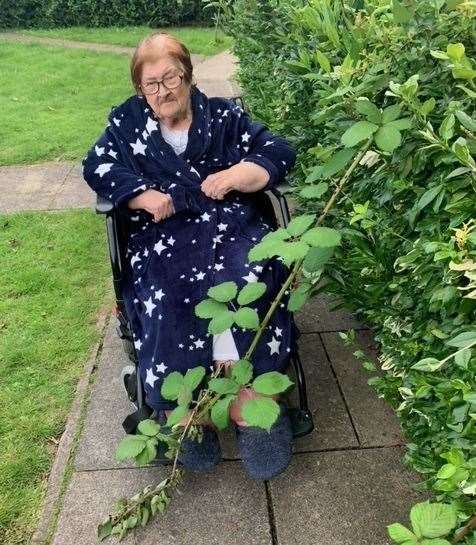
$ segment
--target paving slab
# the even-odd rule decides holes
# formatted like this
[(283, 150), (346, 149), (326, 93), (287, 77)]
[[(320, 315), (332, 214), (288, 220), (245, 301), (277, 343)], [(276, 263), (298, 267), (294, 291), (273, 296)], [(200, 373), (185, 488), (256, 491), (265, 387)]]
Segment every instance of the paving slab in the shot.
[[(187, 473), (181, 486), (182, 495), (175, 495), (166, 514), (151, 521), (146, 528), (141, 528), (128, 535), (121, 543), (128, 545), (243, 545), (272, 545), (266, 495), (264, 484), (251, 481), (245, 475), (239, 462), (227, 462), (208, 474), (197, 474)], [(121, 497), (129, 497), (147, 485), (161, 481), (168, 474), (163, 468), (76, 472), (74, 475), (65, 496), (53, 545), (97, 545), (96, 527), (114, 508), (115, 502)], [(113, 536), (107, 543), (115, 544), (119, 541)]]
[(305, 333), (331, 331), (344, 331), (352, 328), (357, 329), (368, 328), (347, 310), (343, 309), (333, 310), (331, 309), (338, 304), (338, 300), (326, 294), (320, 294), (310, 300), (296, 316), (296, 322), (301, 331)]
[(96, 194), (87, 184), (82, 175), (82, 164), (75, 163), (72, 167), (61, 186), (49, 202), (49, 208), (52, 209), (90, 208), (94, 209), (96, 201)]
[[(336, 333), (321, 333), (323, 342), (350, 412), (361, 446), (378, 446), (403, 444), (399, 423), (393, 409), (383, 400), (377, 397), (376, 393), (367, 383), (369, 377), (379, 373), (368, 374), (351, 353), (356, 349), (350, 349), (346, 347)], [(377, 349), (372, 339), (371, 331), (356, 331), (356, 339), (364, 352), (376, 363)]]
[(386, 526), (394, 522), (408, 523), (408, 513), (412, 503), (426, 499), (409, 488), (417, 482), (415, 474), (404, 469), (400, 461), (403, 454), (402, 448), (382, 448), (374, 449), (306, 454), (297, 455), (286, 472), (269, 482), (273, 503), (278, 545), (391, 545), (386, 535)]

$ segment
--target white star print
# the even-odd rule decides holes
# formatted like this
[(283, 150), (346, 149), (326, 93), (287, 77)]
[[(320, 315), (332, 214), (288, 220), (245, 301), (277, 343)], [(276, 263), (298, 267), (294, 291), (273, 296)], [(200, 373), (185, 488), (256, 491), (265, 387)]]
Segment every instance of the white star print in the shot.
[(133, 155), (141, 154), (145, 156), (145, 150), (147, 147), (147, 145), (143, 144), (138, 137), (135, 143), (130, 143), (131, 148), (132, 146), (133, 151)]
[(152, 300), (152, 299), (151, 295), (147, 301), (144, 301), (144, 304), (146, 308), (146, 314), (148, 314), (151, 318), (153, 309), (156, 308), (157, 305), (154, 304)]
[(113, 122), (114, 122), (116, 126), (120, 126), (120, 124), (121, 120), (114, 117), (113, 118)]
[(104, 154), (105, 149), (104, 147), (100, 147), (96, 145), (95, 144), (95, 149), (97, 156), (100, 156)]
[(108, 155), (112, 156), (115, 160), (117, 157), (117, 152), (116, 152), (111, 149), (111, 150), (108, 151)]
[(275, 327), (275, 333), (276, 337), (278, 337), (282, 336), (282, 329), (281, 329), (277, 327)]
[(272, 341), (268, 343), (266, 343), (270, 348), (270, 355), (273, 355), (274, 353), (279, 354), (279, 349), (281, 342), (274, 338), (274, 336), (273, 335)]
[(275, 143), (272, 141), (267, 140), (264, 145), (265, 146), (272, 145)]
[(134, 345), (137, 350), (140, 350), (143, 343), (142, 342), (139, 338), (138, 340), (134, 341)]
[(205, 213), (201, 215), (202, 221), (207, 221), (207, 223), (210, 219), (210, 216), (206, 211)]
[(99, 165), (94, 172), (94, 173), (99, 174), (100, 177), (102, 178), (104, 174), (110, 171), (112, 166), (113, 166), (113, 163), (104, 163), (100, 165)]
[(195, 341), (194, 340), (195, 347), (198, 348), (203, 348), (204, 344), (204, 341), (199, 339)]
[(182, 349), (184, 346), (181, 342), (178, 346), (178, 347)]
[(162, 251), (164, 251), (165, 248), (166, 250), (166, 246), (164, 246), (162, 240), (159, 240), (154, 246), (154, 250), (160, 255)]
[(228, 224), (221, 223), (217, 225), (219, 231), (226, 231)]
[(139, 256), (139, 252), (135, 253), (131, 259), (131, 267), (133, 267), (133, 266), (136, 262), (141, 261), (141, 258)]
[(160, 302), (165, 295), (165, 294), (161, 288), (160, 290), (156, 291), (155, 292), (155, 299), (158, 299)]
[(258, 265), (253, 268), (257, 273), (259, 273), (263, 271), (263, 267)]
[(245, 276), (241, 278), (245, 279), (245, 280), (250, 283), (259, 281), (258, 280), (258, 277), (251, 271)]
[(160, 365), (156, 365), (156, 371), (160, 373), (164, 373), (167, 368), (167, 366), (165, 366), (164, 362), (161, 362)]
[(199, 273), (195, 275), (198, 281), (199, 280), (203, 280), (205, 277), (205, 273), (203, 272), (199, 272)]
[(153, 119), (149, 117), (146, 124), (146, 129), (150, 135), (154, 130), (158, 130), (158, 122), (154, 121)]
[(171, 246), (173, 246), (173, 245), (175, 241), (175, 239), (171, 236), (167, 239), (167, 243)]
[(176, 171), (176, 176), (181, 176), (181, 172), (180, 171)]
[(155, 383), (158, 379), (158, 377), (154, 375), (154, 374), (151, 367), (150, 369), (147, 369), (147, 377), (145, 382), (151, 386), (153, 388)]
[(185, 298), (187, 299), (184, 299), (184, 303), (190, 303), (190, 299), (189, 298)]
[(214, 237), (213, 238), (214, 245), (213, 248), (215, 248), (217, 243), (222, 243), (221, 237), (222, 239), (223, 235), (221, 235), (221, 234)]
[(242, 140), (242, 142), (248, 142), (250, 137), (252, 136), (246, 132), (242, 135), (241, 134)]
[(201, 177), (198, 171), (193, 167), (192, 168), (191, 166), (190, 171), (195, 173), (200, 179)]
[(221, 264), (216, 264), (214, 265), (214, 269), (217, 271), (223, 270), (224, 268), (223, 264), (219, 263)]

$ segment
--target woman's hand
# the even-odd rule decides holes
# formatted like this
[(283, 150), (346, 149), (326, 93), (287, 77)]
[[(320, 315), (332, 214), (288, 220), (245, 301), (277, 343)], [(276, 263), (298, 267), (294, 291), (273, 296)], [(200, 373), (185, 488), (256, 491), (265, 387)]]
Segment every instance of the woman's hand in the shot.
[(145, 210), (154, 216), (153, 221), (157, 222), (167, 218), (174, 214), (175, 212), (173, 205), (172, 199), (169, 195), (153, 189), (148, 189), (136, 197), (128, 201), (128, 207), (132, 209), (143, 209)]
[(254, 163), (248, 162), (241, 162), (234, 165), (229, 168), (210, 175), (202, 182), (201, 187), (202, 191), (209, 197), (213, 199), (222, 200), (228, 192), (234, 190), (247, 193), (258, 191), (266, 185), (269, 179), (269, 174), (266, 169)]

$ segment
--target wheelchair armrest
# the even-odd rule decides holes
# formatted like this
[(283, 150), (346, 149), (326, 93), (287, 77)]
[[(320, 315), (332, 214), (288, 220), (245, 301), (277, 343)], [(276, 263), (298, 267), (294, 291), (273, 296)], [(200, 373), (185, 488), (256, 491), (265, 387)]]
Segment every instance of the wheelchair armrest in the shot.
[(97, 195), (96, 202), (96, 213), (99, 214), (106, 214), (110, 213), (114, 210), (114, 206), (112, 202), (105, 198), (99, 195)]
[(284, 197), (286, 193), (289, 193), (291, 189), (291, 185), (285, 180), (283, 182), (279, 184), (267, 191), (265, 192), (267, 193), (271, 193), (277, 197)]
[(285, 194), (290, 191), (291, 187), (289, 183), (286, 180), (268, 190), (264, 191), (264, 193), (268, 198), (273, 208), (278, 227), (286, 227), (290, 220), (289, 208)]

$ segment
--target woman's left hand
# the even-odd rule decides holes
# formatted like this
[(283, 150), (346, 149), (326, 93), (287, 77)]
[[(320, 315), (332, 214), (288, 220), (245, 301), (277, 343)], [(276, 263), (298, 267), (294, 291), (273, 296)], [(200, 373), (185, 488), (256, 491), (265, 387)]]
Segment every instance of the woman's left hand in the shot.
[(240, 162), (226, 169), (210, 175), (202, 182), (201, 187), (202, 191), (210, 198), (218, 200), (222, 200), (227, 193), (233, 190), (244, 192), (254, 192), (263, 188), (267, 183), (269, 179), (269, 174), (267, 170), (257, 164), (249, 162)]

